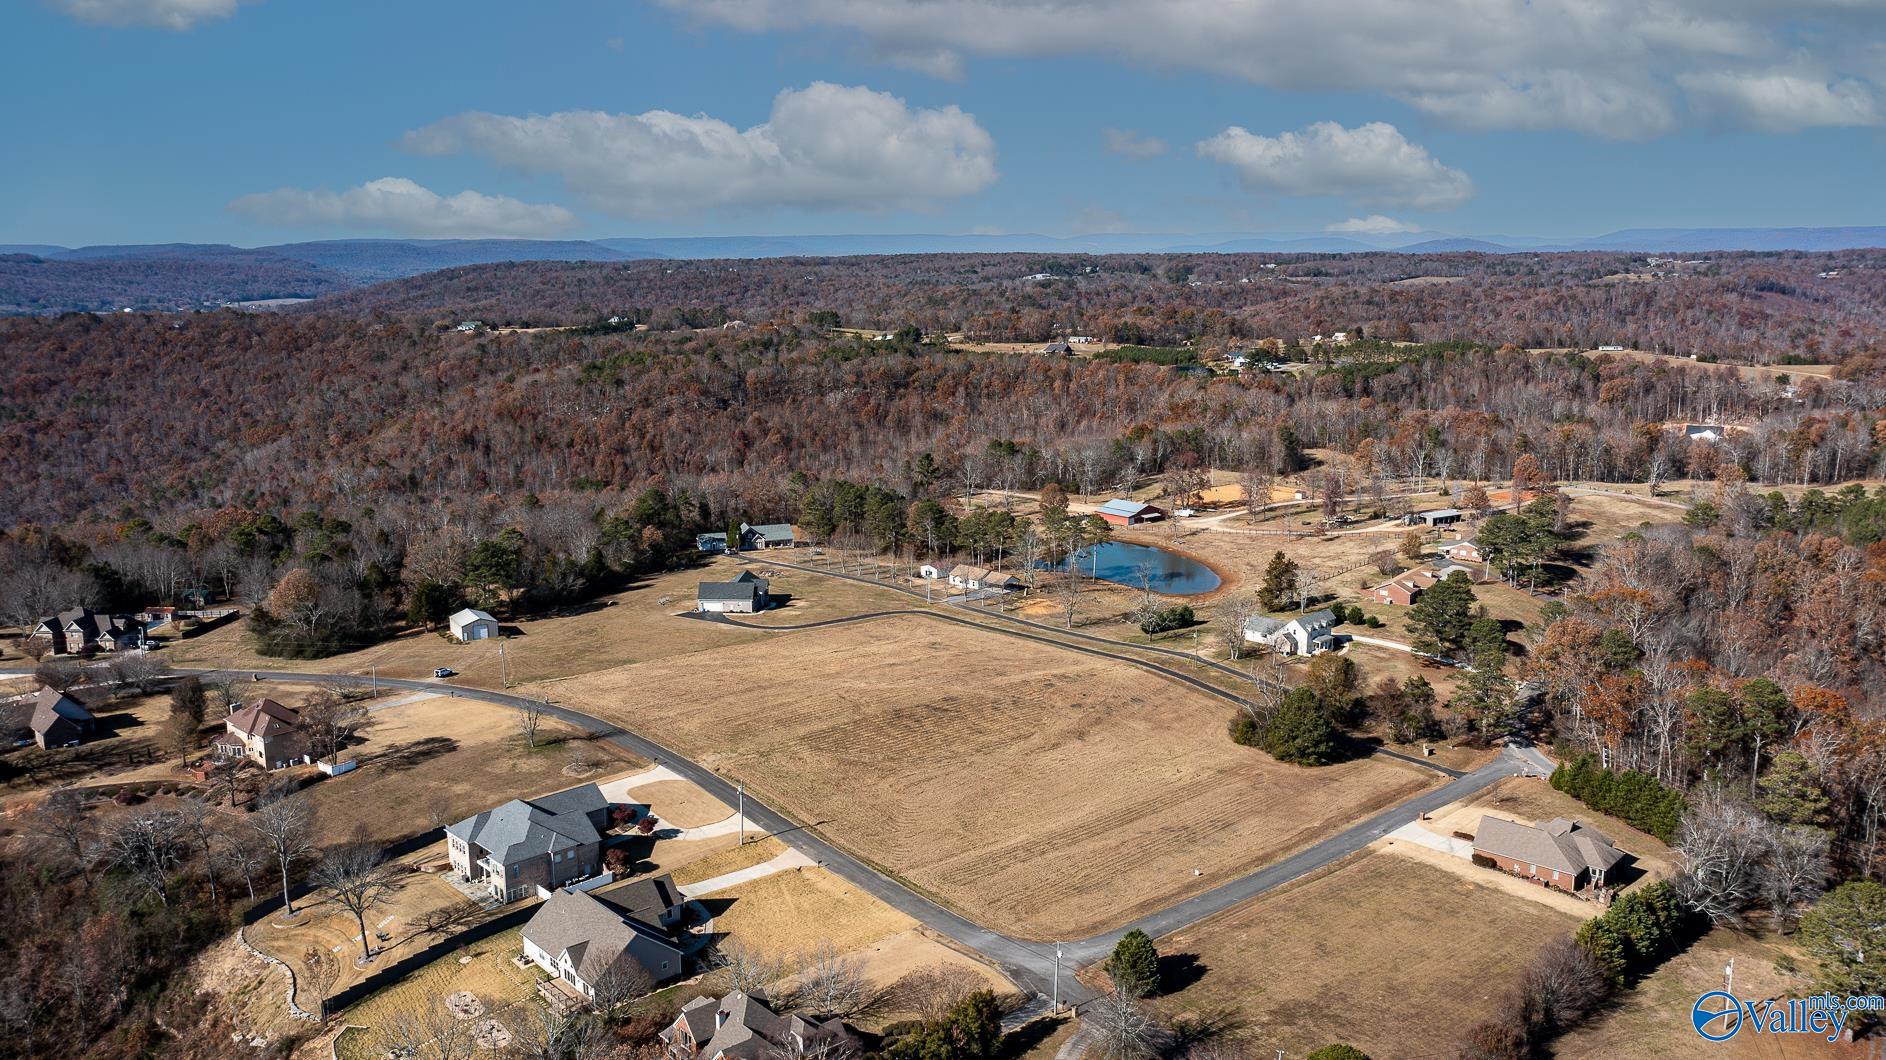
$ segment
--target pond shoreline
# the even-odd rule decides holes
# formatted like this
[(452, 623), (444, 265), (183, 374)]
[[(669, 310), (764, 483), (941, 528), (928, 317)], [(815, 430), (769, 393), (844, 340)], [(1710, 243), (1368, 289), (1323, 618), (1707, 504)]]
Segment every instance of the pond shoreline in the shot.
[[(1113, 537), (1097, 546), (1103, 549), (1113, 546), (1147, 550), (1160, 554), (1164, 569), (1172, 574), (1174, 578), (1198, 579), (1199, 573), (1178, 568), (1171, 562), (1176, 560), (1193, 567), (1215, 579), (1216, 584), (1208, 588), (1184, 591), (1155, 583), (1151, 590), (1155, 595), (1193, 600), (1203, 600), (1222, 592), (1234, 581), (1215, 565), (1190, 552), (1155, 541), (1121, 535)], [(1102, 558), (1103, 569), (1112, 567), (1116, 576), (1096, 575), (1095, 580), (1123, 589), (1136, 590), (1140, 587), (1119, 571), (1119, 561), (1110, 562)], [(1061, 568), (1059, 564), (1043, 565), (1040, 569), (1052, 570)]]

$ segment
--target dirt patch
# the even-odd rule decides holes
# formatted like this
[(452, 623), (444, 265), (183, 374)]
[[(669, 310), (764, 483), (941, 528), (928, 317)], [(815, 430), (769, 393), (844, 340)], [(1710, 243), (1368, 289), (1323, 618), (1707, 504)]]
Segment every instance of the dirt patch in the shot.
[(1367, 760), (1314, 770), (1286, 766), (1227, 740), (1225, 704), (1129, 666), (977, 630), (908, 617), (780, 635), (728, 657), (704, 653), (590, 675), (549, 686), (554, 696), (588, 711), (662, 732), (671, 746), (729, 777), (744, 780), (755, 794), (976, 919), (1031, 937), (1078, 936), (1113, 926), (1224, 881), (1432, 784), (1426, 772)]
[(513, 928), (434, 961), (403, 980), (360, 1001), (344, 1013), (345, 1023), (361, 1029), (347, 1032), (336, 1042), (335, 1055), (341, 1060), (384, 1060), (388, 1049), (382, 1030), (390, 1023), (447, 1003), (447, 998), (468, 993), (485, 1010), (479, 1022), (489, 1020), (506, 1029), (534, 1016), (534, 1011), (521, 1005), (534, 1002), (536, 984), (543, 976), (534, 966), (520, 967), (511, 959), (521, 953), (521, 928)]
[(1232, 1023), (1252, 1054), (1267, 1056), (1280, 1049), (1295, 1057), (1335, 1041), (1346, 1041), (1374, 1056), (1449, 1055), (1465, 1030), (1493, 1013), (1496, 1000), (1542, 943), (1577, 926), (1578, 918), (1541, 905), (1510, 898), (1423, 863), (1372, 849), (1321, 876), (1243, 905), (1159, 942), (1179, 978), (1196, 980), (1155, 1004), (1168, 1016), (1212, 1017)]

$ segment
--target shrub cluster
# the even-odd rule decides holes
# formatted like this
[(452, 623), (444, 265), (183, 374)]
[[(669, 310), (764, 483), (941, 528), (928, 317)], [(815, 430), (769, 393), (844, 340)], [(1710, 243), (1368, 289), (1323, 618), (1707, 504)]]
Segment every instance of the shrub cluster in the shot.
[(1556, 768), (1549, 780), (1554, 788), (1572, 796), (1594, 810), (1621, 818), (1632, 825), (1667, 842), (1674, 841), (1678, 826), (1687, 808), (1687, 802), (1681, 792), (1664, 786), (1648, 775), (1635, 771), (1614, 772), (1600, 767), (1588, 753)]

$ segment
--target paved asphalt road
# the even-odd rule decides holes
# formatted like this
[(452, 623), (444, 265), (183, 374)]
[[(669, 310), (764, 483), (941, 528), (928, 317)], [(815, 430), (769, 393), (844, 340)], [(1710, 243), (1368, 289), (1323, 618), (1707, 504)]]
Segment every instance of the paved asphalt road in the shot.
[[(1135, 926), (1158, 938), (1349, 856), (1397, 826), (1512, 775), (1539, 768), (1539, 761), (1511, 748), (1488, 765), (1397, 805), (1291, 856), (1178, 903), (1117, 930), (1062, 944), (1060, 966), (1068, 972), (1104, 957), (1121, 934)], [(1044, 995), (1051, 991), (1056, 969), (1055, 946), (1017, 939), (969, 921), (832, 844), (814, 832), (749, 796), (744, 800), (748, 819), (856, 886), (999, 966), (1018, 985)], [(293, 671), (245, 671), (264, 681), (381, 687), (458, 696), (518, 709), (540, 706), (546, 715), (596, 735), (651, 761), (662, 764), (731, 806), (740, 798), (733, 783), (645, 737), (576, 710), (508, 693), (431, 681)], [(1060, 998), (1079, 1004), (1094, 995), (1066, 973), (1060, 977)], [(214, 671), (185, 669), (178, 674), (206, 674)]]

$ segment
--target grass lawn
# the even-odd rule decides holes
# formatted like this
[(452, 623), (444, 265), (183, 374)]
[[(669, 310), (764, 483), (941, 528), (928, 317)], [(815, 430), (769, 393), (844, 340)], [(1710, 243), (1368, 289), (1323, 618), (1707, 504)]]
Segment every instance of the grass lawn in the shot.
[(1376, 1057), (1449, 1056), (1463, 1031), (1493, 1012), (1495, 1002), (1540, 944), (1577, 926), (1578, 918), (1547, 906), (1500, 894), (1438, 868), (1374, 848), (1313, 879), (1254, 900), (1158, 942), (1181, 988), (1154, 1003), (1169, 1018), (1189, 1018), (1241, 1039), (1251, 1055), (1268, 1056), (1276, 1049), (1295, 1057), (1333, 1042), (1347, 1042)]
[[(461, 918), (445, 933), (460, 930), (486, 918), (481, 909), (435, 874), (416, 870), (418, 865), (446, 860), (442, 843), (405, 857), (397, 863), (411, 870), (400, 877), (395, 892), (368, 915), (369, 942), (381, 952), (365, 967), (356, 963), (362, 952), (358, 926), (352, 914), (339, 906), (322, 904), (310, 898), (297, 901), (298, 916), (288, 921), (278, 912), (247, 927), (244, 934), (253, 947), (287, 963), (295, 970), (300, 1006), (314, 1012), (318, 999), (310, 994), (305, 970), (310, 947), (336, 960), (340, 971), (332, 989), (336, 992), (403, 958), (407, 954), (433, 944), (443, 936), (427, 929), (429, 917), (451, 915)], [(389, 937), (383, 941), (376, 936), (383, 932)]]
[(775, 635), (764, 642), (621, 668), (543, 686), (556, 699), (633, 728), (661, 733), (674, 749), (747, 784), (757, 795), (978, 920), (1036, 938), (1087, 934), (1168, 904), (1315, 840), (1335, 826), (1420, 791), (1435, 780), (1428, 772), (1369, 759), (1313, 770), (1279, 764), (1257, 751), (1234, 746), (1225, 735), (1227, 705), (1133, 667), (985, 632), (910, 617)]
[(510, 959), (521, 953), (521, 927), (506, 931), (466, 947), (462, 954), (442, 957), (400, 982), (357, 1003), (339, 1017), (351, 1027), (335, 1044), (336, 1060), (385, 1060), (388, 1046), (376, 1031), (429, 1006), (442, 1005), (448, 996), (462, 991), (474, 994), (486, 1009), (478, 1019), (494, 1019), (513, 1028), (533, 1014), (523, 1005), (536, 1005), (535, 983), (542, 977), (534, 967), (519, 968)]

